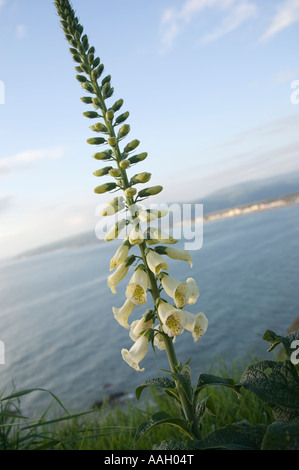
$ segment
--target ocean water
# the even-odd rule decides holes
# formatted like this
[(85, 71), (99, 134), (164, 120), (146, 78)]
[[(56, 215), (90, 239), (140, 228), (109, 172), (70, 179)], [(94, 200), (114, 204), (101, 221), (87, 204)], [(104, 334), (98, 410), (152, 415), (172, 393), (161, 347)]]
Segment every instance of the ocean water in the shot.
[[(130, 368), (121, 358), (120, 348), (129, 348), (132, 344), (127, 331), (114, 320), (111, 306), (121, 306), (125, 299), (125, 288), (129, 275), (117, 286), (117, 295), (113, 295), (107, 285), (108, 265), (119, 243), (106, 244), (96, 241), (95, 244), (40, 255), (2, 264), (0, 268), (0, 338), (5, 344), (5, 364), (0, 366), (0, 389), (6, 395), (14, 389), (43, 388), (55, 393), (68, 409), (78, 411), (91, 408), (96, 401), (118, 392), (131, 392), (147, 378), (164, 375), (160, 369), (169, 368), (164, 352), (157, 351), (156, 356), (151, 348), (142, 362), (145, 372), (139, 373)], [(242, 360), (253, 354), (263, 358), (273, 358), (272, 353), (267, 352), (268, 344), (261, 337), (268, 328), (284, 335), (299, 313), (299, 205), (204, 224), (203, 248), (192, 252), (194, 267), (182, 261), (168, 260), (172, 276), (182, 280), (193, 276), (200, 289), (200, 296), (196, 304), (187, 309), (195, 313), (202, 310), (209, 319), (208, 332), (195, 344), (190, 333), (186, 332), (177, 338), (175, 346), (178, 359), (183, 362), (192, 357), (191, 363), (194, 380), (199, 372), (208, 372), (210, 364), (223, 360), (229, 364), (234, 360)], [(27, 414), (44, 410), (52, 401), (51, 395), (41, 392), (35, 392), (22, 398), (22, 406)], [(137, 307), (132, 315), (140, 316), (144, 309)], [(181, 242), (174, 247), (183, 248)]]

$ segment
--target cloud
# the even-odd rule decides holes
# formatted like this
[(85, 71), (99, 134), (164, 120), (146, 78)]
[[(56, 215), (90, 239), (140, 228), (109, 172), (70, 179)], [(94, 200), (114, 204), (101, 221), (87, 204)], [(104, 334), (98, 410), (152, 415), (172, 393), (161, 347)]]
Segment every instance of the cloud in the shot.
[(220, 26), (210, 33), (204, 36), (202, 42), (211, 42), (220, 38), (225, 35), (229, 33), (238, 27), (245, 21), (250, 18), (256, 15), (257, 10), (255, 5), (246, 2), (242, 2), (231, 10), (230, 14), (224, 17)]
[(44, 149), (35, 150), (31, 150), (22, 152), (9, 157), (5, 157), (0, 159), (0, 177), (11, 173), (12, 172), (23, 170), (33, 165), (37, 162), (43, 160), (54, 159), (61, 158), (64, 154), (64, 148), (60, 147)]
[(0, 217), (2, 213), (3, 212), (7, 210), (10, 209), (13, 204), (13, 196), (11, 195), (7, 195), (5, 196), (0, 196)]
[(242, 23), (255, 15), (257, 11), (256, 5), (248, 0), (185, 0), (181, 8), (170, 8), (164, 11), (161, 21), (161, 38), (162, 46), (164, 51), (172, 47), (177, 36), (182, 33), (193, 20), (208, 9), (214, 9), (224, 15), (220, 25), (202, 38), (202, 42), (210, 42), (216, 40), (232, 31), (241, 25)]
[(266, 31), (261, 38), (261, 41), (266, 41), (273, 37), (278, 33), (287, 28), (293, 24), (299, 21), (299, 0), (286, 0), (278, 6), (276, 14), (273, 19), (269, 27)]

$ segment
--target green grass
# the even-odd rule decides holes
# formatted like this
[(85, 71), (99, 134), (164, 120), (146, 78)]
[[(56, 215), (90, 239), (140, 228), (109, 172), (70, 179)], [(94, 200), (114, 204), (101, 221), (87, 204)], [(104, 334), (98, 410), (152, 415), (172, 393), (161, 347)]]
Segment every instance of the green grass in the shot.
[[(22, 417), (21, 406), (21, 400), (23, 392), (16, 393), (10, 398), (5, 400), (1, 399), (0, 418), (0, 449), (25, 449), (29, 450), (40, 449), (102, 450), (129, 450), (133, 449), (134, 436), (137, 428), (142, 422), (148, 420), (151, 415), (160, 410), (164, 411), (175, 416), (179, 416), (180, 411), (172, 399), (165, 394), (161, 394), (157, 389), (146, 389), (138, 402), (134, 399), (114, 405), (105, 402), (100, 408), (85, 413), (69, 414), (62, 407), (57, 397), (51, 395), (62, 411), (56, 418), (48, 418), (48, 409), (37, 419), (32, 420)], [(202, 424), (202, 435), (206, 437), (208, 433), (231, 423), (245, 420), (255, 425), (260, 424), (266, 425), (273, 421), (270, 409), (253, 394), (243, 391), (240, 398), (230, 389), (223, 387), (207, 387), (200, 395), (200, 399), (210, 396), (214, 399), (216, 416), (206, 414)], [(152, 449), (154, 444), (169, 439), (182, 441), (185, 437), (173, 427), (164, 425), (154, 428), (139, 441), (136, 450), (144, 449), (148, 450)], [(230, 372), (222, 365), (218, 370), (217, 374), (223, 377), (234, 378), (237, 383), (245, 367), (235, 366)]]

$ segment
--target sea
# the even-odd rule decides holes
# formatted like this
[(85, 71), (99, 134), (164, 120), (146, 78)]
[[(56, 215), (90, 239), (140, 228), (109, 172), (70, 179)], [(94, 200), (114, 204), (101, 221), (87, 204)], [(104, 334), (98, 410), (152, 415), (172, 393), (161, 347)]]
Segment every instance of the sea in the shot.
[[(95, 403), (119, 393), (133, 396), (135, 388), (148, 378), (167, 376), (168, 362), (164, 351), (150, 349), (140, 365), (145, 368), (144, 372), (136, 372), (122, 360), (121, 349), (133, 346), (128, 332), (115, 321), (112, 311), (112, 306), (119, 307), (125, 302), (125, 290), (130, 274), (118, 284), (116, 294), (112, 293), (107, 285), (110, 261), (120, 241), (105, 243), (94, 238), (96, 242), (3, 262), (0, 266), (0, 339), (5, 347), (5, 364), (0, 364), (0, 392), (3, 397), (22, 390), (42, 389), (21, 397), (21, 409), (29, 416), (41, 413), (48, 407), (60, 407), (49, 392), (53, 393), (70, 412), (79, 412), (91, 409)], [(208, 331), (195, 344), (190, 333), (186, 332), (176, 338), (175, 347), (178, 360), (184, 363), (191, 359), (192, 378), (195, 383), (197, 376), (223, 364), (247, 363), (249, 358), (274, 359), (273, 352), (268, 352), (268, 343), (262, 338), (267, 328), (283, 336), (299, 314), (299, 205), (297, 205), (205, 223), (203, 229), (203, 246), (192, 252), (193, 267), (183, 261), (168, 260), (171, 275), (181, 281), (193, 276), (199, 286), (200, 295), (196, 303), (187, 309), (193, 313), (204, 312), (209, 322)], [(143, 308), (138, 306), (132, 315), (141, 316), (144, 310), (152, 307), (150, 303)], [(181, 239), (175, 247), (179, 249), (184, 247)]]

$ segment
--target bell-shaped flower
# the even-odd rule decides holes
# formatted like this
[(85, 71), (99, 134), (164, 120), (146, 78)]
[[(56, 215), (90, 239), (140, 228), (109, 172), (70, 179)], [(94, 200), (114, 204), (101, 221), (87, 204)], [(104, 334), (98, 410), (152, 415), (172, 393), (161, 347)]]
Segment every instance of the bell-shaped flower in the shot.
[(160, 299), (157, 310), (158, 311), (158, 315), (163, 325), (163, 330), (167, 335), (171, 337), (179, 335), (183, 333), (184, 329), (184, 313), (183, 311), (172, 306), (164, 300)]
[(141, 222), (146, 223), (150, 222), (154, 220), (156, 220), (157, 216), (150, 210), (142, 210), (138, 213), (138, 217)]
[(100, 215), (105, 216), (112, 215), (125, 208), (125, 201), (123, 197), (117, 197), (112, 200), (113, 201), (108, 202), (101, 212)]
[(193, 314), (189, 312), (184, 311), (185, 323), (185, 329), (191, 332), (195, 343), (207, 330), (208, 326), (208, 320), (204, 313), (201, 312), (197, 314)]
[(130, 241), (131, 245), (135, 245), (143, 243), (144, 239), (144, 235), (142, 230), (136, 225), (134, 225), (131, 230), (129, 236), (129, 243)]
[(108, 241), (106, 242), (112, 241), (118, 237), (123, 229), (129, 224), (129, 221), (125, 219), (122, 219), (114, 224), (110, 229), (103, 240)]
[(149, 286), (149, 280), (148, 275), (145, 271), (143, 265), (139, 265), (136, 269), (133, 275), (130, 280), (126, 290), (126, 295), (127, 299), (137, 305), (142, 305), (146, 304), (147, 300), (147, 290)]
[(162, 255), (166, 255), (171, 259), (187, 261), (191, 266), (192, 268), (192, 258), (189, 251), (187, 250), (181, 250), (175, 249), (171, 247), (166, 247), (160, 246), (155, 248), (155, 252)]
[(177, 243), (178, 240), (175, 239), (167, 233), (156, 227), (149, 227), (146, 232), (146, 243), (149, 245), (157, 244), (158, 243), (173, 244)]
[(118, 308), (114, 307), (112, 309), (115, 319), (117, 320), (119, 324), (125, 328), (129, 329), (130, 327), (128, 323), (128, 319), (131, 314), (136, 306), (135, 304), (130, 301), (130, 300), (126, 299), (126, 300), (122, 307)]
[(107, 281), (108, 285), (113, 293), (116, 293), (116, 285), (125, 277), (128, 272), (129, 268), (127, 262), (122, 262), (112, 274), (108, 276), (108, 280)]
[(110, 271), (117, 267), (123, 262), (126, 260), (131, 246), (128, 240), (125, 240), (119, 247), (110, 262)]
[(181, 282), (172, 277), (166, 273), (162, 273), (159, 276), (162, 286), (166, 293), (174, 300), (176, 307), (180, 309), (189, 303), (190, 293), (190, 287), (187, 282)]
[(158, 349), (162, 351), (162, 350), (166, 350), (166, 347), (163, 334), (159, 329), (155, 329), (154, 332), (154, 343), (153, 341), (154, 346), (158, 348)]
[(129, 333), (130, 338), (134, 341), (137, 341), (140, 335), (147, 330), (147, 329), (152, 328), (154, 322), (153, 319), (147, 320), (146, 315), (144, 315), (141, 319), (133, 321), (131, 325), (130, 334)]
[(125, 349), (121, 349), (121, 354), (124, 361), (130, 366), (136, 370), (136, 371), (143, 372), (144, 368), (140, 369), (139, 364), (145, 356), (148, 350), (149, 342), (149, 338), (145, 335), (141, 335), (129, 350)]
[(191, 304), (195, 304), (199, 296), (199, 289), (196, 283), (193, 278), (188, 278), (186, 282), (189, 288), (189, 295), (188, 304), (193, 305)]
[(168, 270), (169, 268), (167, 263), (163, 257), (154, 251), (150, 249), (149, 249), (146, 255), (146, 260), (149, 268), (155, 275), (159, 274), (161, 270)]

